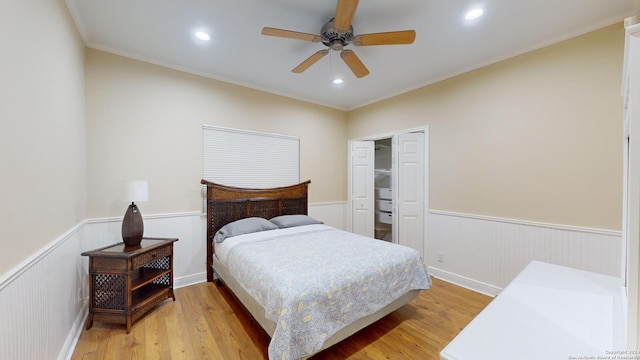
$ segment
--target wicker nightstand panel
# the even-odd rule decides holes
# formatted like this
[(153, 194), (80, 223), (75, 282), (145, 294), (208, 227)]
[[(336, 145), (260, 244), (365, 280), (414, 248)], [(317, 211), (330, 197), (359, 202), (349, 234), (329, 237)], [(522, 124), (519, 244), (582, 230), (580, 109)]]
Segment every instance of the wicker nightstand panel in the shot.
[(166, 246), (160, 248), (149, 251), (134, 257), (131, 259), (132, 267), (137, 268), (144, 265), (154, 261), (155, 259), (162, 258), (168, 256), (172, 254), (172, 246)]
[(153, 281), (152, 284), (167, 285), (171, 285), (171, 278), (170, 274), (167, 274)]
[(125, 310), (126, 290), (126, 275), (97, 274), (92, 275), (93, 283), (93, 287), (94, 291), (92, 307), (97, 308), (104, 309)]
[(142, 266), (144, 268), (162, 269), (166, 270), (170, 269), (171, 265), (171, 261), (170, 257), (163, 257)]

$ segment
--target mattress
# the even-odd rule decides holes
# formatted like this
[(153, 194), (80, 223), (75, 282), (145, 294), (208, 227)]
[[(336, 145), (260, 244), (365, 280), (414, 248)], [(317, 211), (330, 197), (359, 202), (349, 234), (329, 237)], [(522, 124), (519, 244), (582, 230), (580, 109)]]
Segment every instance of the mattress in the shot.
[(304, 358), (321, 350), (337, 334), (350, 335), (351, 324), (372, 322), (403, 304), (422, 290), (428, 289), (431, 283), (422, 259), (416, 251), (407, 247), (373, 239), (343, 231), (324, 225), (308, 225), (293, 228), (273, 230), (236, 236), (215, 245), (214, 269), (272, 337), (269, 349), (269, 359), (295, 359)]

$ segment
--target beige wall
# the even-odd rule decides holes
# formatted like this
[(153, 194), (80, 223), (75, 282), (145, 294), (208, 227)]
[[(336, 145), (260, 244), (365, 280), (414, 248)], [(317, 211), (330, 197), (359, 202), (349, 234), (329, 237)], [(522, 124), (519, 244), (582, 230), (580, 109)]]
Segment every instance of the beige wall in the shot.
[(587, 227), (621, 230), (622, 160), (622, 103), (620, 94), (624, 33), (621, 23), (498, 63), (349, 113), (349, 139), (428, 124), (430, 131), (430, 208), (441, 210)]
[(138, 204), (143, 214), (173, 213), (201, 210), (200, 180), (202, 175), (202, 125), (206, 124), (299, 136), (301, 140), (301, 180), (311, 179), (310, 202), (342, 201), (346, 199), (346, 113), (339, 111), (180, 72), (99, 51), (88, 49), (86, 62), (87, 92), (88, 166), (88, 216), (92, 218), (122, 216), (127, 205), (118, 199), (121, 179), (145, 179), (149, 181), (149, 202)]
[(144, 214), (170, 213), (200, 210), (201, 124), (209, 124), (301, 136), (301, 179), (312, 179), (310, 202), (342, 201), (346, 199), (346, 139), (425, 125), (430, 126), (430, 208), (597, 228), (620, 229), (621, 210), (621, 102), (619, 94), (623, 45), (622, 25), (616, 25), (366, 107), (346, 113), (159, 67), (93, 50), (85, 50), (62, 0), (37, 2), (1, 2), (0, 7), (0, 42), (4, 51), (0, 67), (0, 110), (4, 130), (0, 134), (0, 165), (5, 171), (0, 179), (2, 244), (0, 268), (1, 275), (87, 218), (122, 216), (126, 205), (117, 198), (121, 179), (148, 179), (151, 200), (140, 205)]
[(85, 150), (83, 44), (62, 0), (49, 1), (0, 1), (0, 119), (2, 126), (0, 133), (0, 166), (3, 170), (0, 181), (0, 275), (5, 273), (86, 219), (85, 175), (86, 171)]

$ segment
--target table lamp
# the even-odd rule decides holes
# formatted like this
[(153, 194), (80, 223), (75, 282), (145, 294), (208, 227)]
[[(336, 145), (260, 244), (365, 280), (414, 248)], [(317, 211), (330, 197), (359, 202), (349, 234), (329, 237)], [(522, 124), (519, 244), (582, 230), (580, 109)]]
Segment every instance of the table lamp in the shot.
[(147, 181), (124, 181), (122, 185), (122, 198), (124, 201), (131, 202), (124, 216), (122, 224), (122, 236), (125, 246), (129, 248), (139, 247), (141, 241), (143, 236), (144, 228), (142, 216), (135, 202), (136, 201), (148, 201), (148, 186)]

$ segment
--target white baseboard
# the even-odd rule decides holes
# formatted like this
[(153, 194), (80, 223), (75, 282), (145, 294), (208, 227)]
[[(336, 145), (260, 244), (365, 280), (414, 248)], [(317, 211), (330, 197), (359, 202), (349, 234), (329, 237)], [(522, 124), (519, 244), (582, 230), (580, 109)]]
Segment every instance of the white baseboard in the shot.
[(69, 360), (71, 359), (76, 346), (82, 331), (83, 330), (88, 313), (88, 305), (86, 301), (85, 301), (80, 312), (77, 315), (74, 322), (72, 327), (60, 352), (57, 360)]
[(462, 276), (436, 268), (429, 266), (428, 268), (429, 274), (436, 278), (468, 289), (488, 296), (494, 297), (498, 295), (503, 289), (487, 284)]
[(206, 272), (200, 272), (202, 273), (192, 274), (188, 275), (174, 278), (174, 288), (179, 288), (188, 286), (203, 282), (206, 282)]

